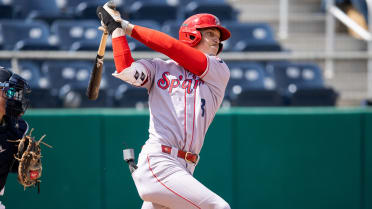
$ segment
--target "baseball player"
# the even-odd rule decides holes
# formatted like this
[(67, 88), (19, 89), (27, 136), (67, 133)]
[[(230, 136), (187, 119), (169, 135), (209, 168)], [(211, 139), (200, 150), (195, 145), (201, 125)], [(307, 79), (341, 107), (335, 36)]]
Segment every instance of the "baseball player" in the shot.
[[(230, 31), (221, 26), (218, 18), (210, 14), (198, 14), (190, 17), (180, 27), (178, 40), (158, 31), (132, 24), (120, 18), (120, 13), (113, 8), (108, 2), (102, 7), (97, 7), (97, 14), (112, 36), (112, 45), (116, 70), (112, 75), (134, 86), (146, 88), (149, 94), (150, 123), (149, 128), (149, 137), (139, 155), (137, 168), (132, 174), (136, 187), (143, 202), (142, 209), (159, 208), (185, 209), (190, 208), (208, 208), (223, 209), (230, 208), (229, 204), (193, 177), (193, 172), (199, 160), (199, 154), (202, 147), (205, 135), (223, 99), (226, 86), (230, 76), (228, 67), (221, 59), (216, 56), (222, 49), (222, 42), (230, 37)], [(152, 49), (168, 56), (171, 60), (151, 59), (142, 59), (134, 61), (127, 43), (126, 35), (136, 39)]]
[[(30, 92), (30, 88), (26, 81), (18, 75), (0, 66), (0, 197), (4, 194), (6, 180), (9, 172), (17, 173), (18, 165), (18, 161), (14, 159), (14, 156), (17, 152), (17, 144), (7, 141), (10, 140), (16, 140), (22, 138), (27, 133), (28, 125), (21, 117), (28, 107), (28, 101), (26, 97)], [(6, 207), (0, 203), (0, 209), (4, 209)]]

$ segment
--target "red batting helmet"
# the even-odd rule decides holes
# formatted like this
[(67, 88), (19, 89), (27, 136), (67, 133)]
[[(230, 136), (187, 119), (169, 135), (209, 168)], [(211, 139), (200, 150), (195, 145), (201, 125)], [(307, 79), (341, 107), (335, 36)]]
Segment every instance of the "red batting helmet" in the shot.
[[(207, 28), (215, 28), (219, 29), (221, 33), (221, 37), (220, 40), (223, 41), (228, 39), (231, 35), (229, 30), (224, 27), (221, 26), (219, 19), (215, 16), (211, 14), (205, 13), (201, 13), (203, 14), (197, 14), (190, 17), (184, 21), (180, 28), (179, 33), (179, 38), (182, 42), (187, 44), (192, 47), (197, 45), (201, 40), (201, 34), (199, 30), (198, 32), (198, 29)], [(221, 51), (222, 47), (221, 46), (219, 51)]]

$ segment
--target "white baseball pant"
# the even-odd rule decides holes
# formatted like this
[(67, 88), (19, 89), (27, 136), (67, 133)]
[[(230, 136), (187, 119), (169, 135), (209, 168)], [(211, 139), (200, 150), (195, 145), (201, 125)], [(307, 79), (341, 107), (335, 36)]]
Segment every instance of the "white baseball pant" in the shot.
[[(132, 174), (137, 190), (142, 200), (145, 200), (141, 209), (163, 209), (167, 208), (172, 209), (186, 209), (190, 208), (197, 209), (230, 209), (229, 204), (224, 200), (206, 187), (192, 176), (194, 165), (191, 164), (180, 158), (161, 152), (161, 145), (155, 144), (157, 145), (145, 145), (142, 150), (139, 156), (137, 168)], [(177, 150), (173, 148), (171, 153), (177, 153)]]

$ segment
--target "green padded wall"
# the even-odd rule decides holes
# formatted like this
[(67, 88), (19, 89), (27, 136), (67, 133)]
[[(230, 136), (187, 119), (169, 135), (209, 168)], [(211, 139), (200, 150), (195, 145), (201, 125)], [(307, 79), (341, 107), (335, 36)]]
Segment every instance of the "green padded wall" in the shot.
[[(278, 209), (345, 209), (372, 209), (372, 109), (303, 108), (264, 108), (260, 109), (249, 108), (247, 109), (232, 109), (228, 111), (219, 111), (207, 133), (199, 164), (194, 173), (197, 179), (226, 200), (233, 208)], [(140, 208), (142, 202), (138, 195), (134, 184), (122, 155), (122, 151), (125, 146), (134, 147), (137, 155), (148, 136), (149, 111), (136, 111), (132, 109), (85, 109), (81, 110), (32, 110), (24, 117), (35, 130), (34, 135), (39, 138), (46, 133), (45, 142), (54, 146), (53, 150), (43, 146), (43, 174), (40, 195), (34, 187), (25, 191), (16, 181), (16, 176), (11, 174), (7, 182), (5, 196), (0, 198), (7, 208), (18, 209), (47, 209), (52, 208), (63, 209), (82, 208), (97, 209)]]
[(194, 172), (194, 176), (202, 183), (225, 200), (234, 208), (233, 197), (233, 155), (232, 148), (233, 140), (231, 136), (233, 128), (232, 123), (232, 115), (229, 113), (220, 112), (212, 123), (207, 133), (203, 147), (200, 156), (200, 161)]
[(132, 111), (122, 111), (106, 112), (104, 120), (104, 135), (105, 133), (104, 142), (104, 174), (103, 178), (104, 186), (104, 208), (110, 209), (113, 208), (141, 208), (142, 202), (138, 194), (133, 181), (131, 177), (127, 163), (123, 159), (123, 149), (128, 146), (135, 149), (136, 159), (141, 148), (148, 136), (148, 127), (149, 119), (148, 112), (140, 113), (136, 113)]
[(41, 188), (41, 193), (37, 194), (37, 188), (28, 188), (25, 193), (22, 187), (17, 183), (15, 174), (11, 174), (8, 179), (6, 185), (4, 203), (6, 208), (15, 209), (38, 209), (42, 208), (67, 209), (86, 208), (95, 209), (102, 208), (102, 153), (100, 148), (101, 144), (101, 123), (100, 116), (93, 113), (85, 115), (75, 114), (69, 114), (65, 112), (58, 111), (36, 112), (31, 111), (25, 118), (32, 128), (36, 128), (33, 135), (38, 139), (44, 134), (48, 134), (43, 141), (55, 147), (50, 149), (42, 145), (42, 150), (45, 158), (42, 158), (43, 166), (43, 170)]
[(362, 202), (364, 206), (363, 209), (371, 209), (372, 207), (372, 112), (370, 112), (365, 114), (364, 123), (364, 136), (363, 145), (364, 149), (363, 158), (362, 162), (364, 163), (364, 175), (362, 179), (362, 183), (364, 184), (364, 188), (363, 190), (364, 194), (362, 198)]
[(236, 152), (235, 159), (236, 165), (235, 186), (236, 208), (274, 209), (331, 209), (344, 209), (360, 208), (361, 182), (361, 163), (360, 154), (361, 122), (359, 114), (351, 113), (339, 113), (332, 111), (285, 111), (281, 110), (268, 112), (254, 111), (241, 112), (236, 115), (235, 144)]

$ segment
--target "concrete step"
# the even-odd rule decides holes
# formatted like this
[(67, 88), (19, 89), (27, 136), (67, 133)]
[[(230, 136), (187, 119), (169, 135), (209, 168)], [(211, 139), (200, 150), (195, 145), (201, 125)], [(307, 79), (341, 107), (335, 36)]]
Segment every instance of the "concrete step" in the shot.
[[(236, 4), (232, 6), (235, 8), (239, 11), (250, 14), (257, 14), (261, 12), (266, 13), (267, 16), (276, 16), (279, 14), (280, 10), (280, 5), (278, 0), (277, 2), (272, 4), (264, 2), (255, 4), (250, 2)], [(290, 14), (293, 13), (308, 13), (321, 12), (321, 6), (317, 4), (289, 4), (288, 9)]]
[[(232, 4), (248, 3), (253, 4), (272, 4), (279, 4), (277, 3), (281, 0), (225, 0), (228, 2)], [(304, 4), (302, 3), (309, 4), (319, 4), (323, 1), (321, 0), (299, 0), (301, 1), (295, 0), (288, 0), (289, 4)]]
[[(311, 34), (305, 33), (307, 34), (291, 33), (287, 39), (282, 40), (278, 40), (284, 48), (294, 51), (325, 51), (326, 45), (326, 39), (324, 34)], [(337, 34), (335, 38), (335, 42), (334, 46), (336, 51), (367, 51), (367, 45), (365, 41), (359, 40), (347, 34)]]
[[(288, 33), (302, 33), (321, 34), (325, 33), (325, 15), (320, 13), (314, 14), (302, 14), (298, 13), (296, 14), (291, 14), (288, 18)], [(275, 32), (278, 32), (279, 26), (279, 16), (273, 16), (260, 13), (258, 14), (252, 15), (244, 13), (239, 16), (239, 22), (264, 22), (268, 23), (272, 27)]]
[[(331, 79), (325, 79), (326, 85), (334, 88), (339, 94), (338, 106), (359, 106), (363, 100), (367, 98), (367, 62), (364, 60), (351, 60), (345, 61), (339, 60), (334, 62), (334, 77)], [(317, 62), (324, 72), (324, 61), (317, 61)]]

